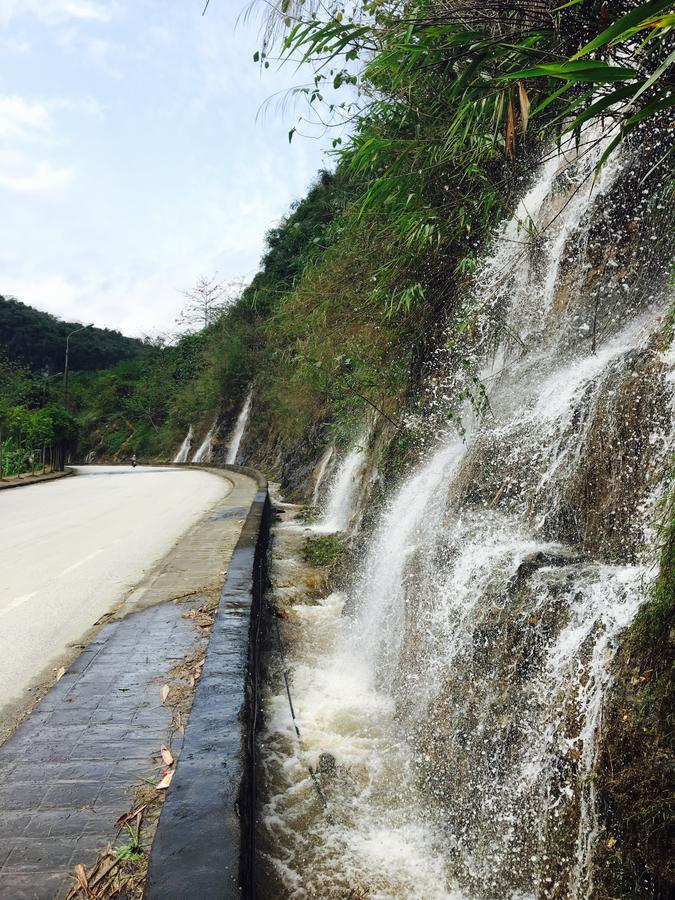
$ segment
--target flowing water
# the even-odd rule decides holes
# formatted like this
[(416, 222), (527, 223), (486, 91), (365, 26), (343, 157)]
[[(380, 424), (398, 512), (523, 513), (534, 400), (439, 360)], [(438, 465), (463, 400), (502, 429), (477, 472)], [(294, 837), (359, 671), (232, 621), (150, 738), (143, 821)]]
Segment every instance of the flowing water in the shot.
[(366, 456), (364, 446), (366, 442), (362, 439), (351, 449), (345, 455), (336, 468), (333, 479), (328, 489), (325, 501), (325, 505), (322, 517), (315, 527), (318, 532), (340, 532), (348, 530), (351, 524), (355, 510), (355, 503), (359, 489), (360, 476), (366, 461)]
[(192, 458), (192, 463), (199, 463), (211, 461), (213, 450), (213, 441), (215, 432), (217, 425), (217, 417), (208, 432)]
[(175, 463), (184, 463), (188, 461), (189, 455), (193, 441), (193, 429), (191, 425), (182, 443), (180, 448), (173, 461)]
[(318, 503), (321, 489), (325, 475), (334, 453), (334, 448), (332, 445), (327, 447), (319, 463), (314, 485), (312, 499), (312, 506), (316, 507)]
[[(464, 898), (468, 900), (593, 897), (593, 846), (602, 838), (592, 777), (603, 704), (618, 640), (643, 600), (653, 569), (644, 548), (672, 436), (672, 361), (654, 347), (667, 304), (663, 291), (637, 282), (628, 269), (598, 256), (597, 225), (611, 217), (613, 185), (627, 162), (615, 157), (590, 196), (587, 176), (600, 150), (549, 160), (483, 264), (471, 302), (477, 313), (475, 360), (486, 388), (491, 412), (483, 417), (464, 407), (462, 435), (437, 435), (436, 445), (384, 507), (350, 590), (291, 606), (284, 623), (289, 679), (301, 738), (294, 732), (283, 682), (269, 681), (260, 754), (266, 781), (260, 812), (260, 843), (265, 862), (266, 896), (301, 898)], [(352, 517), (357, 474), (364, 464), (355, 449), (337, 467), (320, 531), (344, 530)], [(450, 366), (429, 392), (437, 405), (458, 386)], [(496, 358), (488, 354), (496, 327), (519, 339), (503, 340)]]
[(251, 408), (252, 400), (252, 391), (249, 390), (236, 422), (226, 455), (226, 464), (236, 464), (238, 453), (248, 420)]

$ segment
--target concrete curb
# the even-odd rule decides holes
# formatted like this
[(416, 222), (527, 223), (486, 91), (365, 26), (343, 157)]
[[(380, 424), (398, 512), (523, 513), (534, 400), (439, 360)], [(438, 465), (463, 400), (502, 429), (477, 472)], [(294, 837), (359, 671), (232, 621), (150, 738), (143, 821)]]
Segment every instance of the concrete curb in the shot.
[(13, 488), (22, 487), (49, 482), (65, 477), (71, 476), (75, 474), (75, 470), (70, 467), (66, 467), (63, 471), (52, 472), (44, 475), (34, 476), (27, 476), (24, 480), (8, 482), (0, 481), (0, 490), (4, 490)]
[(209, 644), (202, 677), (198, 683), (179, 761), (161, 815), (150, 856), (145, 900), (188, 900), (197, 896), (204, 900), (228, 900), (254, 897), (255, 819), (256, 784), (254, 766), (254, 747), (258, 702), (258, 648), (262, 599), (267, 581), (267, 557), (271, 511), (266, 478), (246, 466), (193, 466), (235, 472), (254, 478), (258, 488), (231, 558)]

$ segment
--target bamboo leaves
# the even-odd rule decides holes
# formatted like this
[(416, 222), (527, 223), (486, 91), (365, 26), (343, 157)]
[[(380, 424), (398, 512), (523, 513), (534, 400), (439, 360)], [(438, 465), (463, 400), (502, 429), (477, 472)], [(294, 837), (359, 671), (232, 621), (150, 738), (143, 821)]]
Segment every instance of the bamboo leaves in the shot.
[(619, 19), (586, 44), (571, 57), (572, 60), (577, 60), (604, 46), (615, 46), (625, 41), (639, 31), (648, 28), (663, 29), (671, 26), (675, 17), (671, 15), (658, 18), (661, 12), (673, 6), (673, 0), (654, 0), (654, 2), (641, 4)]

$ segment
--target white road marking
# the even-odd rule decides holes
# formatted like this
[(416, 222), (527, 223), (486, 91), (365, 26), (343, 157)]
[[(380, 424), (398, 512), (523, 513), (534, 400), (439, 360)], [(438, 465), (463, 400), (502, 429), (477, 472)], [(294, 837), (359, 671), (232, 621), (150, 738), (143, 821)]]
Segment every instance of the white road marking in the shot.
[(35, 591), (30, 593), (16, 598), (0, 611), (0, 616), (17, 608), (31, 599), (36, 596), (38, 592)]
[(77, 569), (92, 559), (104, 552), (103, 548), (92, 553), (70, 566), (65, 569), (57, 575), (55, 577), (59, 578), (64, 576)]

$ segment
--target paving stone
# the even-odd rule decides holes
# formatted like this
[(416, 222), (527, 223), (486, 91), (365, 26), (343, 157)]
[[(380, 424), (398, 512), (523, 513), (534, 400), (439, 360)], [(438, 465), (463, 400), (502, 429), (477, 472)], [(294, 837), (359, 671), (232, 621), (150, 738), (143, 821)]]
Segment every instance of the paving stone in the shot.
[(55, 900), (64, 896), (73, 881), (63, 873), (49, 873), (37, 878), (35, 874), (8, 873), (0, 883), (0, 900)]
[(7, 860), (2, 868), (2, 872), (47, 872), (62, 871), (69, 863), (73, 853), (73, 845), (72, 841), (51, 839), (40, 836), (41, 837), (23, 837), (10, 841), (11, 851)]
[(59, 782), (53, 785), (47, 790), (40, 808), (45, 809), (56, 808), (81, 809), (87, 807), (93, 807), (102, 787), (99, 781), (82, 781)]
[(7, 838), (14, 837), (23, 833), (31, 821), (31, 814), (26, 811), (18, 811), (16, 812), (4, 812), (0, 820), (0, 841), (4, 841)]
[[(38, 809), (42, 802), (45, 792), (45, 785), (39, 781), (35, 781), (30, 783), (17, 785), (16, 787), (10, 786), (5, 786), (0, 789), (0, 816), (3, 816), (7, 810), (15, 810), (13, 811)], [(36, 770), (36, 779), (39, 776)]]
[[(100, 834), (102, 827), (108, 824), (104, 811), (88, 809), (69, 811), (58, 809), (53, 810), (41, 808), (30, 819), (23, 832), (26, 837), (61, 835), (73, 835), (77, 837), (88, 833)], [(116, 816), (110, 821), (114, 822)]]

